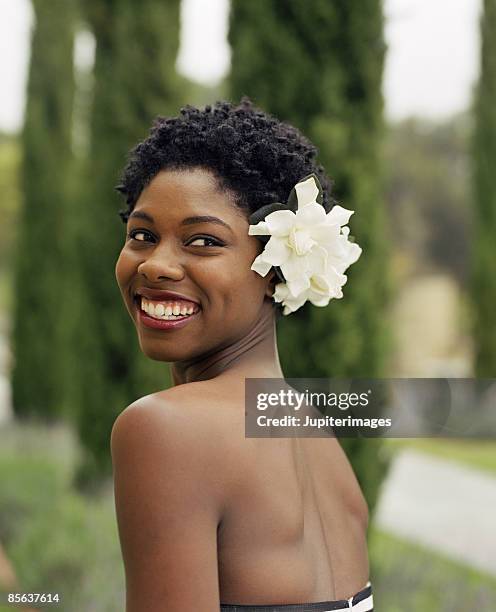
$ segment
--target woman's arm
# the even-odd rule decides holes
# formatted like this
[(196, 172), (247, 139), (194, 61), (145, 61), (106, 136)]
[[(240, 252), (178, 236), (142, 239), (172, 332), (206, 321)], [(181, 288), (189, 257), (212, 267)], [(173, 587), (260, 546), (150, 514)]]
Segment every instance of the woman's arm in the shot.
[(187, 410), (150, 402), (139, 400), (124, 410), (115, 421), (112, 431), (111, 442), (117, 521), (126, 577), (126, 612), (198, 612), (219, 612), (219, 591), (217, 561), (217, 528), (220, 521), (223, 491), (219, 484), (218, 463), (212, 452), (216, 441), (206, 434), (201, 424), (188, 417)]

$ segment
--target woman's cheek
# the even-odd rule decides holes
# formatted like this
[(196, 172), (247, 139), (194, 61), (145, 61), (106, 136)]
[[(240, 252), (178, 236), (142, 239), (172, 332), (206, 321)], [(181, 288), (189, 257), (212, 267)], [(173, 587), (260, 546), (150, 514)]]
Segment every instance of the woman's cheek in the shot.
[(115, 267), (115, 277), (119, 286), (120, 288), (121, 286), (123, 274), (123, 255), (122, 251), (121, 251), (117, 259)]
[(124, 291), (125, 286), (128, 285), (133, 276), (136, 267), (133, 255), (128, 253), (126, 248), (124, 247), (121, 251), (115, 265), (115, 276), (121, 291)]

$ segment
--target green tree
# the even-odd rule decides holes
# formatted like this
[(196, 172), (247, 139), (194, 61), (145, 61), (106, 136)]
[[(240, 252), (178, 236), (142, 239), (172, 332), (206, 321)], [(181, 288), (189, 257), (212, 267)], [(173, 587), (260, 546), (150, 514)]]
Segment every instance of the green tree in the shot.
[(0, 214), (2, 219), (3, 239), (0, 245), (0, 317), (4, 320), (0, 321), (1, 326), (12, 308), (12, 288), (14, 259), (13, 252), (15, 247), (18, 228), (17, 218), (19, 213), (20, 203), (19, 175), (21, 154), (19, 140), (19, 136), (0, 133), (0, 192), (3, 196), (0, 200)]
[(496, 0), (484, 0), (484, 9), (481, 21), (481, 35), (482, 41), (480, 78), (474, 103), (475, 123), (473, 142), (474, 229), (472, 263), (473, 329), (475, 352), (474, 372), (477, 377), (492, 377), (496, 375), (496, 329), (494, 323), (494, 306), (496, 302), (496, 284), (494, 246), (496, 231), (496, 186), (494, 182), (494, 166), (496, 162), (496, 114), (494, 102), (496, 98), (496, 42), (493, 34), (496, 23)]
[(60, 414), (62, 409), (60, 386), (61, 341), (58, 323), (60, 305), (64, 298), (61, 281), (65, 273), (64, 265), (63, 236), (67, 204), (67, 185), (71, 163), (71, 115), (74, 90), (73, 65), (74, 2), (66, 0), (33, 0), (33, 6), (36, 23), (32, 37), (25, 120), (21, 136), (22, 158), (20, 175), (22, 198), (18, 219), (17, 247), (15, 252), (13, 328), (12, 343), (15, 358), (12, 376), (13, 401), (15, 413), (24, 417), (28, 415), (51, 419)]
[[(390, 283), (387, 264), (389, 238), (384, 205), (381, 154), (383, 128), (381, 87), (384, 53), (382, 4), (380, 0), (365, 0), (359, 3), (346, 0), (305, 0), (252, 2), (232, 0), (229, 39), (232, 50), (231, 95), (236, 99), (245, 93), (264, 109), (300, 128), (319, 148), (320, 160), (335, 183), (334, 197), (345, 207), (356, 211), (350, 222), (351, 233), (363, 250), (362, 257), (348, 270), (343, 300), (334, 300), (324, 309), (307, 305), (279, 323), (279, 343), (284, 374), (289, 377), (373, 377), (383, 375), (388, 354), (389, 338), (384, 314), (390, 291)], [(342, 441), (372, 508), (375, 504), (379, 485), (387, 462), (381, 459), (378, 440), (350, 440)]]
[(114, 190), (130, 147), (147, 135), (153, 119), (158, 115), (175, 114), (180, 103), (182, 82), (176, 74), (174, 67), (179, 44), (179, 0), (145, 0), (138, 3), (133, 0), (89, 0), (83, 3), (84, 17), (96, 40), (93, 99), (90, 115), (88, 158), (81, 176), (78, 211), (73, 220), (74, 251), (72, 259), (79, 272), (74, 282), (71, 303), (73, 325), (68, 336), (73, 348), (72, 358), (67, 360), (67, 401), (74, 407), (77, 426), (84, 453), (77, 477), (78, 483), (82, 486), (100, 482), (111, 469), (109, 444), (111, 428), (116, 417), (128, 404), (140, 396), (169, 385), (167, 364), (150, 362), (140, 351), (135, 329), (123, 305), (114, 274), (115, 263), (125, 238), (125, 227), (117, 213), (123, 206), (123, 201)]

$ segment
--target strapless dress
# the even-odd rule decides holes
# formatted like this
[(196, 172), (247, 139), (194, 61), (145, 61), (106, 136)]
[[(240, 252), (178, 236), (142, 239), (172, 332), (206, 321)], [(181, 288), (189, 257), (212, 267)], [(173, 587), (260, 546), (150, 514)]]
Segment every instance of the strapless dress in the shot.
[(316, 602), (310, 603), (285, 604), (269, 605), (258, 604), (254, 605), (244, 604), (220, 604), (220, 612), (332, 612), (342, 610), (356, 612), (373, 612), (373, 598), (371, 582), (369, 580), (364, 588), (350, 598), (342, 600)]

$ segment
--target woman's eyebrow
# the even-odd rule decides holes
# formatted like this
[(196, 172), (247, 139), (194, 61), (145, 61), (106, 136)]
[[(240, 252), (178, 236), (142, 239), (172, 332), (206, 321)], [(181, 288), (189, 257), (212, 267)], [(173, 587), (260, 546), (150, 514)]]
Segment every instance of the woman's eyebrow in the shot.
[[(183, 225), (191, 225), (201, 223), (212, 223), (224, 226), (232, 232), (232, 228), (224, 221), (214, 216), (206, 215), (201, 215), (199, 216), (194, 216), (188, 217), (182, 220), (180, 224)], [(138, 218), (145, 219), (151, 223), (155, 223), (153, 217), (147, 213), (143, 211), (132, 211), (128, 218)]]
[(186, 218), (181, 221), (181, 225), (190, 225), (200, 223), (212, 223), (216, 224), (221, 225), (232, 231), (231, 227), (227, 223), (220, 219), (214, 216), (204, 215), (202, 216), (194, 216)]
[(144, 212), (140, 211), (132, 211), (130, 215), (129, 214), (128, 219), (135, 218), (139, 218), (144, 219), (152, 223), (154, 223), (152, 216)]

